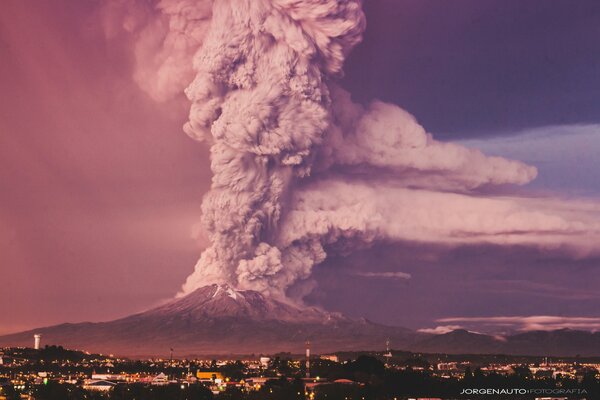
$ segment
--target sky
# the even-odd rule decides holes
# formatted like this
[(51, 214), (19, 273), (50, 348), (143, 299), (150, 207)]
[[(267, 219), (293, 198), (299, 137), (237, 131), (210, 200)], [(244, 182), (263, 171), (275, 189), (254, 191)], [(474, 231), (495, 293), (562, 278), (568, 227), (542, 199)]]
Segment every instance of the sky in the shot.
[[(211, 183), (208, 145), (192, 140), (182, 132), (189, 105), (183, 94), (161, 103), (140, 89), (134, 78), (133, 39), (107, 37), (99, 2), (9, 0), (0, 9), (0, 280), (0, 333), (66, 322), (110, 320), (152, 307), (174, 296), (192, 270), (208, 239), (199, 227), (201, 199)], [(600, 180), (597, 155), (600, 148), (600, 40), (600, 5), (594, 1), (433, 1), (375, 0), (366, 2), (367, 28), (363, 40), (349, 56), (341, 84), (361, 104), (376, 98), (399, 105), (414, 115), (438, 140), (458, 142), (491, 154), (523, 161), (538, 168), (538, 178), (520, 190), (540, 196), (597, 200), (600, 196)], [(331, 256), (313, 272), (317, 286), (306, 301), (353, 316), (418, 329), (443, 330), (459, 326), (477, 330), (509, 330), (532, 326), (577, 326), (588, 329), (598, 329), (600, 259), (595, 256), (575, 258), (522, 247), (469, 246), (439, 250), (419, 243), (381, 243), (351, 254)], [(508, 323), (497, 317), (514, 317)]]

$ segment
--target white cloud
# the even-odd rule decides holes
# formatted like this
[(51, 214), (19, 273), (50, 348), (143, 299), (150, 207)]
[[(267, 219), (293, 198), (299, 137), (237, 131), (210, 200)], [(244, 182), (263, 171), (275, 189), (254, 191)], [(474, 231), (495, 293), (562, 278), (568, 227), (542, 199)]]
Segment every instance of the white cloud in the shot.
[(586, 195), (596, 195), (600, 193), (600, 180), (598, 180), (598, 155), (600, 151), (600, 124), (577, 124), (575, 125), (562, 125), (539, 127), (516, 132), (506, 132), (501, 136), (493, 138), (467, 140), (458, 142), (468, 147), (482, 150), (487, 154), (517, 159), (535, 165), (538, 169), (538, 176), (531, 186), (552, 190), (568, 190), (572, 193), (580, 193)]
[(600, 331), (600, 317), (573, 317), (551, 316), (498, 316), (494, 317), (457, 317), (438, 319), (437, 322), (448, 323), (457, 323), (478, 324), (495, 327), (512, 329), (520, 331), (550, 330), (569, 329)]
[(441, 325), (443, 326), (438, 326), (434, 328), (424, 328), (418, 329), (418, 332), (424, 333), (437, 334), (445, 334), (453, 331), (459, 329), (463, 329), (463, 327), (459, 325)]

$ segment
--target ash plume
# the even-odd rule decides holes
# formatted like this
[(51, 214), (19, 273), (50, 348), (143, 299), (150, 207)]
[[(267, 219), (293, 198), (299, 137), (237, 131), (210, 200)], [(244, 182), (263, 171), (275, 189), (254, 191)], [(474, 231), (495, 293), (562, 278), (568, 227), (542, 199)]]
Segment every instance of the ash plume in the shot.
[[(486, 243), (501, 246), (532, 246), (580, 257), (597, 252), (600, 235), (599, 205), (591, 201), (491, 195), (488, 187), (508, 185), (525, 185), (536, 177), (536, 168), (514, 160), (487, 156), (477, 150), (435, 140), (409, 113), (395, 105), (377, 101), (365, 106), (353, 103), (350, 94), (336, 85), (346, 56), (361, 39), (366, 23), (360, 0), (220, 0), (210, 1), (162, 0), (149, 10), (146, 3), (123, 3), (111, 15), (123, 15), (123, 30), (136, 33), (136, 80), (154, 99), (163, 100), (178, 93), (186, 83), (185, 93), (192, 104), (184, 130), (190, 137), (210, 143), (212, 186), (202, 202), (203, 224), (211, 244), (204, 252), (182, 288), (181, 296), (209, 283), (224, 283), (286, 299), (288, 288), (308, 282), (312, 269), (334, 251), (346, 252), (382, 241), (392, 242), (411, 241), (456, 246)], [(144, 11), (131, 14), (147, 16), (141, 21), (128, 17), (131, 8), (142, 7)]]
[(294, 260), (292, 253), (283, 261), (281, 251), (273, 244), (277, 237), (279, 224), (297, 181), (310, 175), (317, 150), (322, 143), (330, 125), (331, 98), (328, 81), (340, 73), (345, 56), (359, 40), (366, 24), (359, 1), (249, 1), (217, 1), (214, 6), (212, 23), (201, 50), (193, 57), (197, 76), (185, 91), (192, 103), (189, 120), (184, 129), (191, 137), (211, 139), (211, 150), (213, 178), (211, 191), (205, 196), (202, 207), (204, 224), (213, 245), (202, 254), (194, 272), (184, 286), (184, 292), (189, 292), (208, 282), (227, 282), (245, 288), (257, 288), (268, 291), (260, 277), (274, 276)]

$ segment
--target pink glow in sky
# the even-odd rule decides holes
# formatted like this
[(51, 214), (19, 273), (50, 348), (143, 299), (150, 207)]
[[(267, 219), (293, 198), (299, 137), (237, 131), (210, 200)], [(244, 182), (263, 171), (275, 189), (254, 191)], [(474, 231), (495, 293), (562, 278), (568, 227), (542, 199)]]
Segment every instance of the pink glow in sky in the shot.
[(0, 294), (0, 332), (64, 320), (109, 318), (149, 306), (161, 298), (171, 296), (190, 269), (202, 244), (192, 238), (192, 229), (200, 214), (200, 200), (209, 180), (207, 154), (203, 145), (195, 144), (181, 132), (187, 105), (183, 96), (169, 103), (159, 105), (142, 92), (131, 78), (131, 58), (126, 43), (108, 45), (98, 20), (81, 2), (63, 2), (61, 7), (49, 2), (4, 2), (0, 14), (0, 77), (2, 92), (0, 99), (0, 267), (3, 289)]

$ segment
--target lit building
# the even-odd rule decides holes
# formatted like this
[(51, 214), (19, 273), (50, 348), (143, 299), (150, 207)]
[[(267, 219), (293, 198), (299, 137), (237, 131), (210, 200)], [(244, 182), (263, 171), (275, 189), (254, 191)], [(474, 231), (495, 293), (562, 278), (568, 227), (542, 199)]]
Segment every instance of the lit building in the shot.
[(115, 387), (116, 383), (105, 380), (95, 380), (89, 379), (91, 380), (86, 380), (83, 385), (83, 388), (87, 390), (94, 391), (102, 391), (104, 392), (109, 391)]
[(154, 377), (151, 382), (152, 385), (161, 386), (166, 385), (169, 383), (168, 378), (165, 374), (161, 372), (161, 373)]
[(34, 334), (34, 348), (35, 350), (39, 350), (40, 349), (41, 339), (41, 334)]
[(270, 358), (268, 357), (260, 357), (260, 363), (263, 368), (268, 368), (270, 360)]
[(336, 355), (321, 355), (320, 358), (324, 360), (328, 360), (334, 362), (339, 362), (339, 357)]
[(197, 371), (196, 376), (200, 381), (210, 381), (214, 382), (218, 381), (221, 382), (225, 379), (222, 373), (217, 371)]

